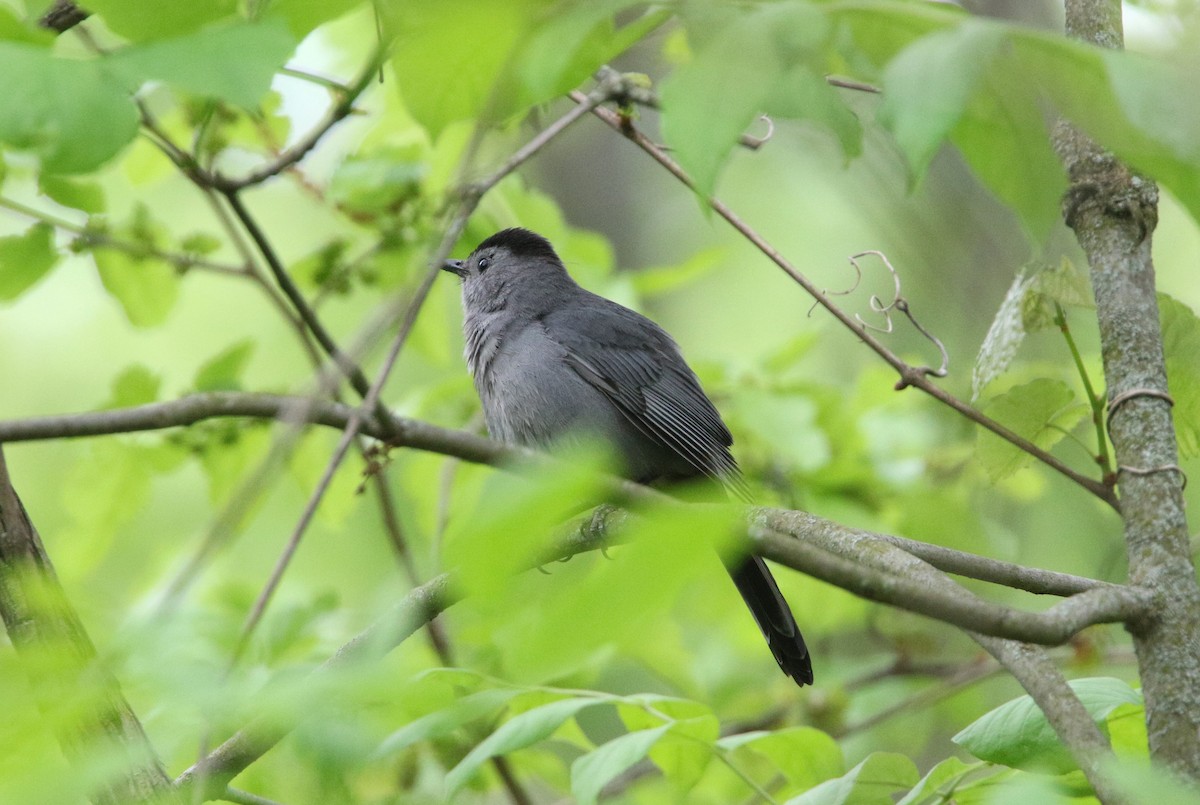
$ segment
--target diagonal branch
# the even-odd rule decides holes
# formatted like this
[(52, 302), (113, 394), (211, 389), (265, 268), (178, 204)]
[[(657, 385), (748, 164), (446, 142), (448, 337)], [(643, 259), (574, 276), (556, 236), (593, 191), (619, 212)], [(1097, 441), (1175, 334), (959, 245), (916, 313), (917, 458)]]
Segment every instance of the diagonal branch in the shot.
[(14, 647), (22, 654), (52, 651), (56, 662), (39, 662), (31, 681), (40, 708), (57, 716), (51, 718), (66, 756), (84, 765), (79, 774), (87, 776), (86, 758), (94, 756), (98, 746), (124, 761), (112, 765), (112, 774), (93, 791), (94, 800), (102, 805), (118, 805), (133, 801), (172, 802), (171, 784), (135, 713), (125, 699), (118, 683), (99, 663), (92, 643), (59, 583), (48, 556), (10, 480), (4, 457), (0, 450), (0, 613)]
[[(735, 212), (715, 196), (705, 200), (711, 208), (798, 284), (843, 325), (900, 374), (896, 389), (915, 387), (1027, 453), (1116, 508), (1118, 504), (1113, 490), (1102, 482), (1088, 477), (1074, 470), (1053, 455), (936, 385), (928, 376), (933, 370), (910, 365), (886, 346), (858, 321), (839, 307), (756, 231), (743, 221)], [(683, 168), (653, 142), (620, 116), (604, 108), (594, 108), (592, 113), (632, 141), (686, 186), (695, 191), (695, 186)], [(571, 97), (578, 103), (584, 100), (579, 93), (571, 93)]]
[(1104, 769), (1105, 764), (1114, 760), (1111, 745), (1068, 684), (1062, 673), (1042, 648), (972, 633), (968, 633), (1011, 673), (1037, 704), (1084, 774), (1099, 801), (1105, 805), (1116, 805), (1126, 800), (1115, 790)]

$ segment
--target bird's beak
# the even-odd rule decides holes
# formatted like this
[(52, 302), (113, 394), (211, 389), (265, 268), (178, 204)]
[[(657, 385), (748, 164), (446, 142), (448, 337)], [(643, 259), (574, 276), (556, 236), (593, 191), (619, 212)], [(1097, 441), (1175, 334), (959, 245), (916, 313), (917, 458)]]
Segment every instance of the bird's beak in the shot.
[(463, 279), (466, 275), (466, 269), (463, 260), (446, 260), (442, 265), (442, 270), (451, 272)]

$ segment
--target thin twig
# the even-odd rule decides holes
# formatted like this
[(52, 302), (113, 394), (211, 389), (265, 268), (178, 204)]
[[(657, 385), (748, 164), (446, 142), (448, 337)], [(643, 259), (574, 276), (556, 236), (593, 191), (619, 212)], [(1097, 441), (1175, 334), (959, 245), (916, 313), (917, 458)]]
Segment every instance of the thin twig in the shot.
[[(823, 307), (901, 375), (895, 388), (915, 387), (1034, 457), (1115, 508), (1120, 508), (1112, 488), (1100, 481), (1084, 476), (1033, 443), (931, 382), (923, 368), (911, 366), (888, 348), (852, 317), (835, 304), (760, 235), (718, 198), (712, 197), (706, 199), (711, 208), (806, 291)], [(618, 116), (605, 108), (592, 108), (592, 113), (636, 144), (682, 183), (695, 191), (695, 186), (685, 171), (653, 142)], [(582, 104), (587, 98), (580, 93), (572, 92), (571, 98)]]
[[(339, 97), (324, 118), (302, 139), (287, 149), (275, 159), (244, 176), (236, 179), (217, 174), (210, 174), (205, 183), (226, 196), (263, 182), (280, 174), (304, 158), (331, 129), (354, 111), (354, 105), (370, 85), (382, 65), (387, 53), (386, 44), (380, 41), (357, 78), (349, 85), (343, 87), (335, 82), (322, 82)], [(302, 77), (295, 71), (289, 71), (289, 76)], [(303, 74), (305, 80), (313, 80), (314, 76)]]
[(1096, 392), (1070, 328), (1063, 305), (1055, 301), (1055, 313), (1054, 320), (1065, 340), (1082, 383), (1090, 406), (1097, 442), (1097, 452), (1093, 455), (1105, 478), (1112, 477), (1113, 471), (1108, 446), (1108, 439), (1105, 427), (1106, 406), (1105, 399)]
[(107, 248), (123, 252), (138, 258), (157, 259), (170, 264), (180, 270), (201, 269), (215, 274), (235, 276), (246, 275), (246, 267), (216, 262), (193, 254), (171, 252), (146, 244), (118, 239), (101, 230), (75, 223), (55, 215), (41, 211), (11, 199), (0, 197), (0, 208), (7, 209), (76, 236), (75, 246)]

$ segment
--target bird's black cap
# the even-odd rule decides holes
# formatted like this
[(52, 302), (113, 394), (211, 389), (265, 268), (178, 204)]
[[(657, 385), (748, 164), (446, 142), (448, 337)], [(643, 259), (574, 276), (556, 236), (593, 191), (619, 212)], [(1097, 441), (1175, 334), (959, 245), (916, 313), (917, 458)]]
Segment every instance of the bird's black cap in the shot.
[(479, 244), (475, 251), (480, 251), (488, 248), (501, 247), (506, 249), (515, 256), (528, 257), (539, 257), (558, 260), (558, 256), (549, 241), (545, 238), (527, 229), (517, 227), (502, 230), (492, 235)]

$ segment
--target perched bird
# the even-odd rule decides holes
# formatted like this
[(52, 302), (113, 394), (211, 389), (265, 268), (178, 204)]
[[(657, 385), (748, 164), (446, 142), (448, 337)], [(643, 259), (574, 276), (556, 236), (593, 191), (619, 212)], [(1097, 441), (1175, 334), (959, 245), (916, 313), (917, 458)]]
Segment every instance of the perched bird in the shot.
[[(615, 448), (624, 476), (645, 483), (707, 476), (719, 480), (734, 493), (746, 497), (740, 471), (729, 449), (733, 438), (670, 335), (646, 317), (582, 288), (572, 279), (548, 240), (523, 228), (509, 228), (488, 237), (464, 260), (448, 260), (442, 268), (461, 277), (466, 345), (465, 354), (492, 438), (511, 444), (548, 449), (580, 434), (605, 440)], [(813, 674), (808, 650), (792, 614), (763, 560), (754, 555), (728, 563), (726, 567), (762, 632), (780, 668), (799, 685), (811, 684)]]

